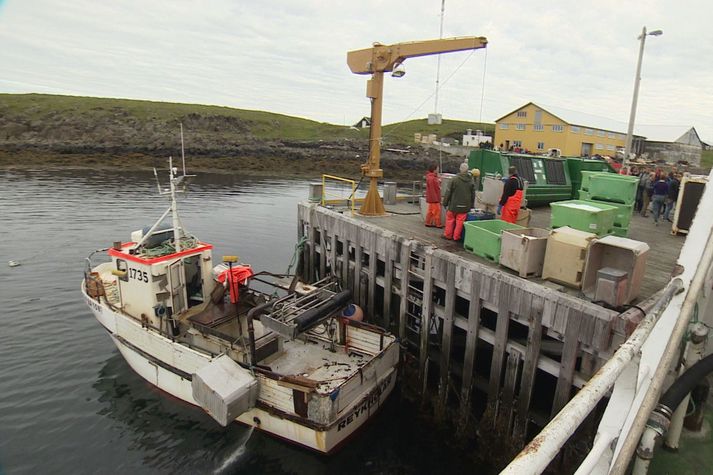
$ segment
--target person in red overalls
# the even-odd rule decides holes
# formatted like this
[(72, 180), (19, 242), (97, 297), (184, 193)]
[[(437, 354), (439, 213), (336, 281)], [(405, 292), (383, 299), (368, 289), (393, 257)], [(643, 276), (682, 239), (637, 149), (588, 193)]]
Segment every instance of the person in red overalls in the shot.
[(441, 194), (440, 179), (436, 171), (437, 166), (434, 162), (429, 167), (426, 176), (426, 200), (428, 207), (425, 222), (426, 227), (442, 227), (441, 220)]
[(514, 166), (510, 166), (508, 171), (509, 177), (504, 186), (503, 193), (499, 203), (502, 207), (501, 214), (501, 220), (514, 224), (516, 223), (523, 196), (524, 182), (517, 174), (517, 170)]

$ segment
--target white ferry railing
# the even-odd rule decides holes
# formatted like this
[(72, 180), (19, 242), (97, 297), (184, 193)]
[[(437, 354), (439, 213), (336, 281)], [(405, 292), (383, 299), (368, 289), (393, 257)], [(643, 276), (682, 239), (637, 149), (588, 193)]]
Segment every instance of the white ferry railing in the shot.
[[(691, 319), (692, 312), (711, 267), (713, 259), (713, 186), (706, 186), (692, 225), (677, 262), (683, 272), (673, 279), (636, 329), (607, 362), (550, 422), (511, 462), (501, 473), (514, 475), (542, 473), (597, 404), (611, 391), (611, 395), (599, 425), (592, 449), (577, 470), (576, 474), (620, 474), (624, 473), (636, 448), (649, 416), (657, 403), (667, 375), (679, 353), (678, 349)], [(713, 179), (713, 171), (709, 177), (709, 184)]]

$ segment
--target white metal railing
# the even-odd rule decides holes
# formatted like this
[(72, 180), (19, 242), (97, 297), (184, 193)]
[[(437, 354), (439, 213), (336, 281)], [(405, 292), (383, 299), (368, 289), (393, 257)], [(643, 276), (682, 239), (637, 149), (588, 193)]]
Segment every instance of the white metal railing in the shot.
[[(542, 473), (595, 406), (611, 391), (611, 395), (599, 425), (592, 449), (578, 469), (576, 474), (619, 474), (624, 473), (636, 448), (649, 415), (657, 403), (667, 375), (679, 353), (679, 348), (705, 280), (710, 271), (713, 260), (713, 186), (706, 186), (693, 223), (678, 259), (682, 273), (671, 281), (653, 307), (647, 310), (647, 316), (627, 340), (577, 394), (501, 473), (511, 475)], [(708, 183), (713, 180), (712, 171)]]

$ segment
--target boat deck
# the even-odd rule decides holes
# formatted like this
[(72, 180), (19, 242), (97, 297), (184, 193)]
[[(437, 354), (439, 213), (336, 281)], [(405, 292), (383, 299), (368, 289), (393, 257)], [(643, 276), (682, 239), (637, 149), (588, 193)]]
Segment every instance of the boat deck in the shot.
[[(671, 235), (671, 223), (664, 221), (655, 226), (651, 216), (645, 218), (635, 213), (631, 220), (628, 238), (648, 243), (650, 247), (646, 267), (646, 271), (638, 300), (642, 301), (650, 297), (668, 283), (681, 248), (685, 239), (685, 235)], [(387, 206), (388, 216), (378, 218), (355, 215), (354, 217), (406, 237), (415, 239), (425, 244), (434, 246), (468, 259), (474, 260), (517, 276), (516, 272), (477, 256), (465, 250), (460, 242), (448, 241), (441, 238), (443, 230), (424, 226), (418, 205), (403, 203)], [(549, 228), (550, 220), (550, 206), (544, 206), (532, 209), (530, 227)], [(562, 287), (561, 291), (584, 298), (580, 290)], [(549, 286), (554, 285), (539, 278), (527, 279)]]
[(322, 342), (294, 340), (284, 342), (283, 351), (272, 356), (262, 362), (270, 367), (273, 372), (283, 375), (300, 376), (320, 383), (320, 392), (330, 393), (358, 371), (360, 367), (367, 363), (371, 358), (354, 352), (346, 353), (343, 346), (335, 345), (335, 352), (330, 351), (329, 343)]

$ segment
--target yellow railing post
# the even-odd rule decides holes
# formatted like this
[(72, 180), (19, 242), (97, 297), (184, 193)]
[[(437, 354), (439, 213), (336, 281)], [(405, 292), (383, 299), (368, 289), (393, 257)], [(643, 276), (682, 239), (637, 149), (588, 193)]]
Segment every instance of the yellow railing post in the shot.
[(351, 193), (349, 198), (347, 199), (349, 207), (353, 215), (356, 211), (355, 205), (356, 203), (355, 193), (356, 189), (356, 181), (332, 175), (322, 174), (322, 196), (321, 205), (324, 206), (328, 204), (337, 204), (344, 200), (343, 198), (328, 199), (327, 194), (327, 184), (329, 180), (351, 184)]

